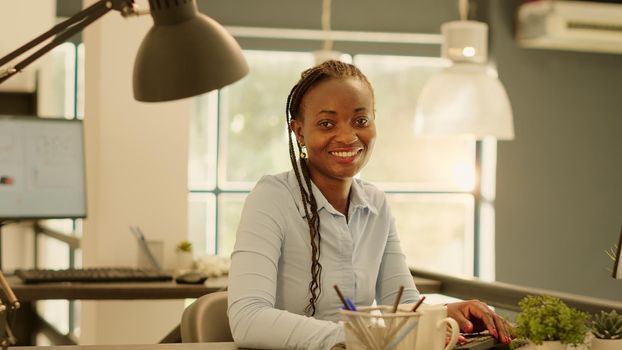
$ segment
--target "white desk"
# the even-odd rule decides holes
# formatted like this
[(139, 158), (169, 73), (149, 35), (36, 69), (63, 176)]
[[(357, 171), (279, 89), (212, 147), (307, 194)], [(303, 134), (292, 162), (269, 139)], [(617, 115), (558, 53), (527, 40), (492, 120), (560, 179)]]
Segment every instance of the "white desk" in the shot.
[(158, 344), (123, 345), (83, 345), (61, 346), (32, 346), (12, 347), (9, 349), (30, 350), (236, 350), (239, 348), (232, 342), (227, 342), (225, 343), (180, 343)]

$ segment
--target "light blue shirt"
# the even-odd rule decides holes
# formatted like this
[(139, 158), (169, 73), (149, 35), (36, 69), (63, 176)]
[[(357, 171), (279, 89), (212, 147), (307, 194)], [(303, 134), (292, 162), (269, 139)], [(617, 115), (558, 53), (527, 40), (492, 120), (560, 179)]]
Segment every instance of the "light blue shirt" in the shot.
[(243, 347), (275, 349), (328, 349), (337, 343), (345, 340), (343, 327), (339, 323), (342, 304), (332, 285), (338, 285), (344, 296), (349, 297), (359, 306), (369, 306), (375, 300), (380, 305), (393, 305), (399, 286), (405, 287), (400, 303), (415, 303), (420, 297), (405, 261), (388, 203), (383, 192), (363, 180), (354, 179), (351, 188), (348, 218), (333, 208), (316, 186), (312, 185), (320, 218), (322, 280), (320, 281), (322, 292), (316, 303), (316, 313), (314, 317), (303, 316), (310, 296), (309, 292), (311, 257), (310, 239), (299, 187), (294, 174), (290, 171), (273, 176), (264, 176), (247, 197), (239, 225), (229, 274), (228, 311), (231, 331), (237, 345)]

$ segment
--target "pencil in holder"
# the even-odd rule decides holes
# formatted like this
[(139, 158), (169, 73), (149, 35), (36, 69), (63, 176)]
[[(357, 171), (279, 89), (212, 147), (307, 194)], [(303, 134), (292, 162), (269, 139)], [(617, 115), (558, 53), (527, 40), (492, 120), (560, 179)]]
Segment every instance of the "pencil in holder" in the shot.
[(391, 350), (414, 349), (415, 345), (417, 326), (420, 314), (419, 312), (408, 312), (398, 311), (394, 314), (392, 306), (377, 306), (373, 307), (361, 307), (356, 311), (340, 310), (344, 324), (347, 350)]

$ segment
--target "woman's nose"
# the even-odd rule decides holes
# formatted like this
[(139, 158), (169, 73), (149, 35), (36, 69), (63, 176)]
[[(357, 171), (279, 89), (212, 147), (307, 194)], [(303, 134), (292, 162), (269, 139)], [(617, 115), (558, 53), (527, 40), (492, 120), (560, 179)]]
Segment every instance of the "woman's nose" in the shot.
[(346, 144), (352, 144), (358, 141), (359, 139), (357, 134), (356, 129), (350, 126), (346, 126), (339, 128), (338, 133), (336, 136), (336, 141)]

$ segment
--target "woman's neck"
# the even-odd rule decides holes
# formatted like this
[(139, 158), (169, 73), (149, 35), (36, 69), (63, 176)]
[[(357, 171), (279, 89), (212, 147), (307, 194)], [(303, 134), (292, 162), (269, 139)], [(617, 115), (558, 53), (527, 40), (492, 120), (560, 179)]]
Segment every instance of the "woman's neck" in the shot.
[(313, 182), (319, 189), (330, 204), (347, 218), (348, 214), (349, 200), (349, 196), (352, 182), (352, 178), (337, 180), (327, 181), (323, 179), (315, 179), (311, 176)]

